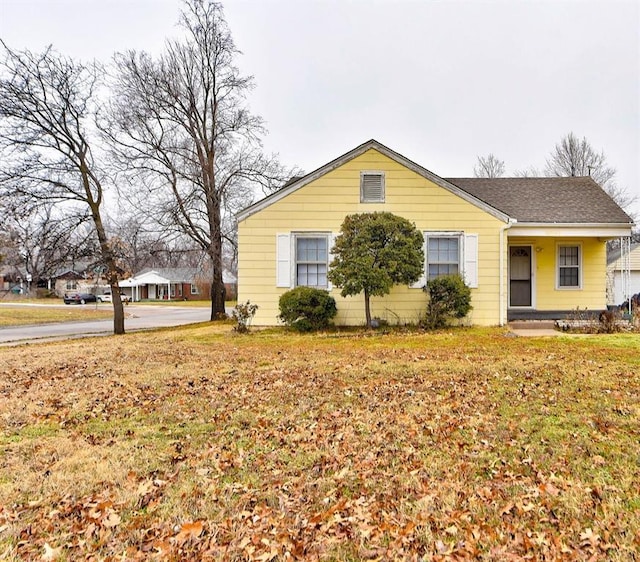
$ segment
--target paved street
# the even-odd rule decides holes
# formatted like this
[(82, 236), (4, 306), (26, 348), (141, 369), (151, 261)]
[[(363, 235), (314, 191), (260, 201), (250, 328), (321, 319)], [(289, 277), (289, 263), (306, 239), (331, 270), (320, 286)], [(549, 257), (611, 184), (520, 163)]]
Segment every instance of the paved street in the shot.
[[(113, 319), (76, 322), (54, 323), (48, 324), (0, 328), (0, 345), (8, 345), (20, 343), (44, 341), (98, 335), (107, 335), (113, 333)], [(125, 331), (129, 332), (142, 329), (167, 327), (207, 321), (210, 315), (210, 309), (206, 307), (190, 307), (132, 304), (125, 307)], [(94, 304), (72, 306), (94, 307)], [(45, 305), (43, 306), (64, 307), (64, 305)]]

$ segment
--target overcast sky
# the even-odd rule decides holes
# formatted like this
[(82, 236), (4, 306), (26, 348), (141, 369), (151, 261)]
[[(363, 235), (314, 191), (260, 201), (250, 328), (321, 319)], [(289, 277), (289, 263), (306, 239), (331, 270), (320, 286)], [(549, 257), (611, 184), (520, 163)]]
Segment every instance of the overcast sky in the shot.
[[(311, 171), (372, 137), (443, 177), (471, 176), (478, 155), (494, 154), (506, 163), (507, 175), (532, 166), (542, 168), (553, 146), (570, 131), (587, 138), (594, 148), (605, 151), (609, 164), (617, 169), (617, 181), (640, 198), (640, 1), (572, 1), (292, 0), (233, 0), (222, 3), (236, 43), (244, 54), (237, 62), (243, 72), (255, 76), (256, 88), (250, 96), (250, 108), (266, 120), (269, 131), (264, 144), (267, 151), (279, 153), (283, 162)], [(165, 37), (176, 35), (180, 0), (0, 0), (0, 37), (11, 47), (39, 50), (51, 43), (61, 52), (77, 57), (109, 60), (113, 52), (131, 48), (160, 52)], [(633, 209), (640, 214), (640, 202)]]

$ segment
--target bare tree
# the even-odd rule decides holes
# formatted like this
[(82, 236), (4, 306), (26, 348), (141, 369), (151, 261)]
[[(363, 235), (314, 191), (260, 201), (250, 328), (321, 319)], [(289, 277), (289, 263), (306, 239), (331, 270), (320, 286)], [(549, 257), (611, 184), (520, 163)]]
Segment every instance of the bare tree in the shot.
[(85, 65), (58, 54), (50, 47), (41, 53), (12, 51), (2, 41), (3, 59), (0, 64), (0, 194), (5, 198), (57, 206), (59, 212), (88, 218), (92, 221), (100, 246), (101, 258), (107, 269), (106, 275), (113, 294), (114, 318), (114, 334), (124, 334), (124, 314), (117, 287), (120, 270), (114, 257), (103, 222), (104, 192), (107, 177), (100, 161), (99, 143), (93, 121), (97, 111), (96, 98), (103, 70), (97, 64)]
[(77, 217), (69, 216), (57, 217), (52, 207), (38, 206), (29, 217), (21, 216), (19, 220), (9, 217), (4, 219), (4, 226), (12, 241), (14, 249), (13, 254), (8, 262), (17, 267), (22, 273), (26, 279), (31, 279), (36, 283), (51, 279), (60, 267), (82, 254), (88, 255), (82, 251), (90, 248), (91, 244), (87, 245), (87, 241), (84, 237), (78, 236), (80, 225), (76, 224)]
[(534, 166), (530, 166), (529, 168), (517, 170), (513, 173), (515, 177), (527, 178), (544, 177), (544, 174), (540, 172), (540, 170)]
[(597, 152), (585, 138), (579, 139), (572, 131), (560, 140), (556, 145), (546, 162), (545, 175), (550, 176), (590, 176), (597, 183), (623, 208), (628, 208), (635, 201), (635, 197), (631, 194), (624, 187), (618, 186), (615, 180), (616, 170), (608, 164), (604, 151)]
[(206, 0), (186, 0), (180, 23), (186, 34), (185, 39), (168, 41), (163, 55), (156, 59), (145, 53), (128, 52), (115, 57), (119, 72), (114, 90), (118, 92), (113, 114), (119, 132), (113, 134), (120, 144), (120, 159), (129, 169), (132, 183), (141, 196), (144, 209), (157, 220), (167, 233), (180, 232), (190, 237), (209, 257), (211, 268), (212, 320), (224, 314), (223, 242), (234, 243), (233, 221), (223, 219), (252, 201), (254, 195), (253, 186), (258, 185), (268, 191), (288, 177), (274, 157), (262, 154), (260, 138), (265, 132), (262, 120), (249, 112), (245, 106), (245, 96), (253, 86), (253, 77), (241, 75), (233, 61), (239, 53), (234, 43), (220, 4)]
[(112, 245), (117, 248), (116, 252), (119, 260), (128, 275), (133, 275), (144, 269), (153, 267), (170, 268), (184, 267), (193, 268), (202, 262), (204, 252), (188, 237), (181, 233), (170, 237), (163, 232), (157, 232), (155, 222), (139, 216), (128, 216), (119, 224), (111, 227), (113, 233), (113, 239), (118, 241)]
[(505, 166), (504, 161), (500, 160), (491, 153), (485, 157), (479, 156), (477, 157), (478, 161), (474, 169), (474, 176), (478, 178), (495, 178), (503, 176), (505, 171)]

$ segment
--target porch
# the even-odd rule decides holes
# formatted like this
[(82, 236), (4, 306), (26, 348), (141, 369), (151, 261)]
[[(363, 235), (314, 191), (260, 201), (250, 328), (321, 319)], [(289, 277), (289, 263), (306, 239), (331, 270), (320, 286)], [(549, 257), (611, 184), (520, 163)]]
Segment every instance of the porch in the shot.
[(508, 231), (506, 299), (507, 321), (553, 321), (574, 318), (578, 315), (584, 319), (597, 319), (602, 312), (607, 309), (607, 276), (606, 272), (607, 242), (613, 238), (610, 232), (596, 232), (599, 236), (588, 235), (583, 229), (531, 228), (514, 227)]

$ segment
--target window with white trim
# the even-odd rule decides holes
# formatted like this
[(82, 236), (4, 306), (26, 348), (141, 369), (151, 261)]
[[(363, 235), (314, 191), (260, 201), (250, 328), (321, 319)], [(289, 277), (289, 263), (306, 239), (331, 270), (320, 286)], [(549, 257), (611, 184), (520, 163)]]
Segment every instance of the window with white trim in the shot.
[(327, 272), (328, 270), (329, 241), (327, 235), (307, 235), (297, 234), (294, 239), (295, 241), (295, 248), (294, 252), (295, 260), (295, 286), (306, 286), (320, 288), (328, 288)]
[(66, 290), (77, 290), (78, 286), (78, 284), (76, 280), (67, 280), (66, 283)]
[(373, 171), (362, 171), (360, 175), (360, 200), (362, 203), (379, 202), (385, 202), (385, 176), (383, 172)]
[(426, 263), (427, 281), (438, 277), (457, 274), (461, 273), (461, 234), (452, 234), (444, 233), (442, 234), (426, 234)]
[(190, 292), (192, 295), (196, 295), (199, 294), (199, 290), (197, 284), (191, 283), (190, 286)]
[(558, 275), (557, 279), (558, 283), (558, 288), (580, 288), (581, 284), (581, 265), (580, 245), (558, 245)]

